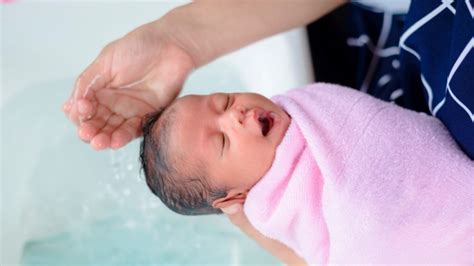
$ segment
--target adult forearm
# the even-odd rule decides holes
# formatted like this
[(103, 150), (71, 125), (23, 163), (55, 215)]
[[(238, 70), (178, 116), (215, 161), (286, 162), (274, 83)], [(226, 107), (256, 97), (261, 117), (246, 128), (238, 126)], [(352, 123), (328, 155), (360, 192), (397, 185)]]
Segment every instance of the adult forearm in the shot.
[(241, 227), (241, 230), (247, 235), (258, 243), (262, 247), (287, 265), (296, 266), (296, 265), (301, 266), (307, 265), (304, 259), (300, 257), (291, 249), (287, 246), (277, 240), (271, 239), (265, 236), (259, 232), (252, 226), (249, 223), (247, 226)]
[(219, 1), (198, 1), (176, 8), (157, 21), (158, 26), (184, 49), (190, 53), (197, 68), (224, 54), (240, 48), (261, 39), (299, 26), (303, 26), (319, 18), (342, 4), (346, 0), (296, 0), (292, 1), (288, 0), (223, 0)]

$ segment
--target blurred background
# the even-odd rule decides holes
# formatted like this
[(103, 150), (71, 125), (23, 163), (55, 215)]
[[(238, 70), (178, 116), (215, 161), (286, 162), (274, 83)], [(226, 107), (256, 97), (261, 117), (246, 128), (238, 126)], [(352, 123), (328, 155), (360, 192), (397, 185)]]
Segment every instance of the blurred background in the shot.
[[(102, 47), (142, 24), (157, 19), (173, 8), (187, 2), (171, 1), (149, 2), (49, 2), (11, 1), (0, 6), (1, 36), (1, 103), (1, 265), (141, 265), (186, 264), (253, 265), (280, 264), (277, 260), (244, 235), (223, 216), (185, 217), (171, 212), (149, 191), (139, 170), (138, 157), (138, 139), (119, 151), (96, 152), (78, 139), (75, 127), (66, 118), (61, 110), (62, 105), (71, 93), (75, 79), (98, 54)], [(268, 96), (309, 83), (313, 80), (309, 53), (304, 29), (297, 29), (262, 41), (224, 57), (194, 72), (186, 82), (183, 94), (217, 91), (257, 91)]]

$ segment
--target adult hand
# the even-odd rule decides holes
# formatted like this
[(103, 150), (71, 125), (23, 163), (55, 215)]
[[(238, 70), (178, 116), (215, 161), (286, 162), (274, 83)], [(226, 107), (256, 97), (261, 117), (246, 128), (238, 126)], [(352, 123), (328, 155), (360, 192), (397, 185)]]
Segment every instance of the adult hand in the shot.
[(251, 224), (244, 213), (242, 204), (237, 203), (221, 209), (228, 217), (231, 222), (251, 238), (253, 239), (261, 246), (276, 257), (283, 262), (288, 265), (307, 265), (304, 259), (300, 257), (291, 249), (289, 247), (278, 241), (267, 237), (262, 234), (255, 228)]
[(331, 1), (303, 1), (300, 5), (284, 1), (269, 4), (264, 1), (197, 1), (175, 8), (156, 21), (142, 26), (133, 31), (122, 38), (107, 45), (92, 64), (77, 79), (72, 95), (63, 107), (66, 114), (78, 127), (80, 137), (96, 149), (119, 148), (141, 134), (140, 126), (142, 117), (149, 112), (167, 106), (179, 93), (186, 77), (193, 68), (203, 65), (226, 53), (230, 52), (261, 39), (298, 26), (302, 26), (324, 15), (347, 0), (335, 0)]
[(190, 55), (175, 42), (171, 36), (160, 31), (159, 23), (155, 22), (143, 25), (121, 38), (107, 45), (89, 67), (86, 68), (76, 81), (74, 89), (70, 97), (63, 106), (63, 110), (71, 121), (78, 127), (79, 137), (90, 144), (94, 149), (119, 148), (141, 135), (141, 120), (148, 113), (164, 107), (177, 97), (187, 76), (194, 69), (194, 64)]

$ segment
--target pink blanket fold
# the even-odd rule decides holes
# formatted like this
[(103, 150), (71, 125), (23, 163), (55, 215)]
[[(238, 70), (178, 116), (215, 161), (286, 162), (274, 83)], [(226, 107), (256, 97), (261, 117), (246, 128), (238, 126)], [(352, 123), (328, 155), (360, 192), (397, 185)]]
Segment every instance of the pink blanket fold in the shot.
[(286, 110), (293, 119), (277, 151), (272, 166), (250, 191), (244, 205), (246, 215), (255, 228), (268, 237), (276, 239), (290, 247), (310, 264), (355, 263), (367, 264), (390, 263), (464, 264), (472, 266), (474, 253), (474, 162), (462, 153), (445, 128), (436, 118), (403, 109), (354, 90), (334, 85), (320, 83), (289, 91), (284, 95), (275, 96), (272, 100)]

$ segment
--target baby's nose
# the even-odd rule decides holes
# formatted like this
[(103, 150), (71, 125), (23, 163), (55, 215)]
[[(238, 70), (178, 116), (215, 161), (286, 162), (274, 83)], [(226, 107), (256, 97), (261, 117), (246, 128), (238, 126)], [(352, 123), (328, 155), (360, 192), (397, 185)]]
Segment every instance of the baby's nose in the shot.
[(232, 122), (238, 124), (242, 124), (244, 123), (247, 111), (247, 110), (243, 105), (239, 105), (237, 106), (231, 110), (230, 116), (232, 120)]

